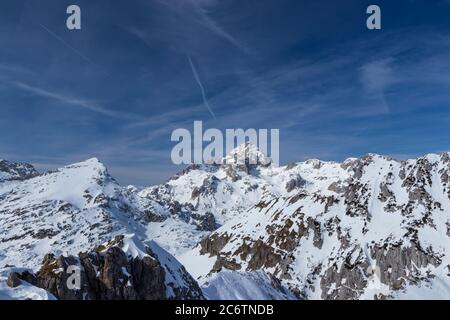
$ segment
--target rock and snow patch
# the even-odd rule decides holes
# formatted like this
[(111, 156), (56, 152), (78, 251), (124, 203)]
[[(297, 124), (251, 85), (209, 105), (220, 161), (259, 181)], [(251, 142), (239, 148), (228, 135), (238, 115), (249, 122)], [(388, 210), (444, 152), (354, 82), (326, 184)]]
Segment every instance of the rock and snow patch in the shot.
[[(195, 281), (186, 271), (176, 259), (154, 243), (147, 247), (138, 241), (134, 235), (118, 235), (113, 239), (88, 252), (83, 252), (75, 256), (61, 256), (57, 257), (51, 254), (46, 255), (40, 269), (35, 273), (28, 269), (11, 269), (6, 283), (11, 289), (4, 288), (5, 294), (12, 295), (16, 292), (42, 293), (38, 288), (44, 289), (49, 292), (48, 297), (54, 297), (64, 300), (126, 300), (203, 299), (203, 294)], [(78, 288), (69, 287), (74, 277), (73, 266), (77, 267), (79, 278)]]
[(23, 180), (31, 178), (39, 175), (38, 171), (31, 165), (26, 163), (18, 163), (0, 159), (0, 182), (7, 181), (19, 180)]
[(0, 270), (0, 300), (57, 300), (52, 294), (45, 290), (32, 285), (32, 284), (20, 280), (14, 284), (10, 283), (9, 278), (12, 273), (16, 272), (18, 273), (27, 271), (32, 272), (29, 270), (11, 267), (6, 267), (1, 269)]

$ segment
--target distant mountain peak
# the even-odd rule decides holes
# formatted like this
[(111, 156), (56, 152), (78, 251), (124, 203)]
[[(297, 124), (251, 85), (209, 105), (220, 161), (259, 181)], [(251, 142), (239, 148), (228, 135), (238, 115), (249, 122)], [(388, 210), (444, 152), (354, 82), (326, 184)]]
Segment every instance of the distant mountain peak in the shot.
[(91, 175), (95, 176), (108, 177), (109, 175), (108, 171), (106, 167), (103, 163), (98, 160), (98, 158), (94, 157), (80, 162), (71, 164), (64, 167), (58, 170), (77, 170), (77, 172), (84, 172)]
[(229, 152), (224, 159), (225, 164), (252, 164), (269, 165), (271, 161), (269, 157), (268, 157), (255, 145), (251, 143), (247, 142), (240, 145), (234, 149)]
[(66, 168), (71, 167), (101, 167), (105, 168), (105, 166), (103, 164), (98, 158), (95, 157), (82, 161), (68, 165)]
[(31, 178), (40, 174), (31, 164), (25, 163), (12, 162), (7, 160), (0, 160), (0, 181), (23, 180)]

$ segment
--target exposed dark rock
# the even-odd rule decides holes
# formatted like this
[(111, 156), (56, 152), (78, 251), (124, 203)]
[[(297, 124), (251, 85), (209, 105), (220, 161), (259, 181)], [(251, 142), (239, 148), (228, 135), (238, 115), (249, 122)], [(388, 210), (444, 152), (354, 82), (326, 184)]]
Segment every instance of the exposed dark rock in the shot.
[[(81, 253), (77, 256), (57, 257), (51, 254), (46, 255), (39, 271), (34, 275), (27, 272), (21, 274), (13, 273), (9, 276), (12, 280), (21, 279), (50, 292), (57, 298), (63, 300), (163, 300), (169, 298), (166, 285), (166, 272), (155, 253), (147, 246), (145, 255), (141, 257), (137, 256), (133, 257), (129, 256), (122, 250), (124, 236), (117, 236), (114, 240), (98, 247), (91, 252)], [(189, 278), (190, 288), (179, 288), (175, 286), (171, 288), (175, 294), (175, 299), (202, 299), (203, 295), (197, 284), (186, 272), (183, 276)], [(79, 277), (78, 285), (75, 277), (78, 271)]]
[(200, 168), (200, 165), (198, 164), (192, 164), (190, 165), (189, 165), (184, 169), (180, 172), (172, 176), (168, 181), (175, 180), (179, 179), (181, 176), (185, 175), (194, 170), (196, 170)]
[(7, 281), (7, 285), (11, 288), (15, 288), (21, 285), (22, 283), (21, 279), (20, 279), (18, 274), (16, 272), (12, 272), (8, 277)]
[(323, 244), (323, 240), (321, 232), (321, 224), (316, 220), (310, 217), (307, 220), (309, 230), (313, 230), (314, 237), (313, 235), (313, 243), (317, 248), (321, 249)]
[(345, 204), (347, 205), (347, 209), (346, 214), (352, 217), (361, 216), (365, 216), (370, 218), (368, 207), (369, 197), (369, 188), (367, 184), (363, 184), (356, 180), (347, 186), (344, 196), (345, 198)]
[[(376, 266), (372, 269), (361, 249), (354, 259), (354, 252), (348, 255), (343, 263), (339, 264), (335, 263), (328, 269), (325, 272), (321, 279), (322, 299), (357, 299), (367, 286), (368, 279), (373, 276), (379, 277), (379, 281), (394, 290), (402, 289), (408, 283), (416, 283), (427, 278), (419, 273), (419, 269), (431, 266), (437, 267), (441, 262), (439, 258), (433, 252), (423, 250), (416, 243), (406, 247), (399, 243), (395, 245), (390, 244), (373, 246), (370, 251), (371, 257), (376, 262)], [(379, 270), (378, 274), (375, 270)]]
[(286, 166), (286, 170), (290, 170), (296, 167), (297, 165), (297, 163), (290, 163)]
[(192, 213), (191, 216), (197, 223), (197, 229), (203, 231), (213, 231), (217, 229), (217, 226), (216, 221), (214, 216), (211, 212), (207, 212), (203, 215)]
[(50, 239), (56, 235), (60, 233), (59, 232), (55, 230), (49, 229), (39, 229), (33, 236), (34, 238), (39, 239), (50, 238)]
[(229, 177), (233, 183), (234, 182), (235, 182), (243, 178), (236, 172), (236, 171), (234, 166), (230, 165), (229, 165), (227, 166), (226, 167), (226, 172), (225, 170), (227, 177)]
[(337, 181), (339, 182), (334, 182), (329, 185), (328, 190), (331, 191), (335, 192), (339, 194), (341, 194), (345, 192), (346, 188), (343, 186), (342, 185), (342, 181)]
[(248, 254), (250, 257), (248, 264), (247, 271), (253, 271), (261, 269), (262, 267), (266, 268), (270, 268), (275, 266), (283, 259), (280, 253), (275, 252), (274, 248), (266, 244), (262, 241), (258, 240), (250, 247), (248, 252), (243, 252), (245, 259)]
[(216, 261), (211, 271), (212, 272), (219, 272), (224, 268), (230, 270), (236, 271), (241, 269), (241, 265), (236, 262), (235, 259), (233, 259), (229, 260), (224, 257), (219, 256)]
[(224, 234), (219, 236), (218, 234), (212, 234), (211, 236), (207, 237), (200, 242), (200, 246), (201, 248), (200, 252), (202, 255), (206, 254), (210, 254), (211, 258), (213, 256), (217, 256), (219, 253), (225, 246), (228, 242), (231, 237), (231, 236), (226, 233)]
[(439, 258), (433, 252), (424, 250), (414, 243), (411, 246), (405, 247), (400, 243), (397, 245), (388, 245), (380, 246), (378, 245), (371, 248), (371, 257), (377, 261), (377, 265), (381, 271), (381, 282), (388, 285), (394, 289), (399, 289), (403, 287), (405, 280), (409, 280), (411, 282), (416, 282), (422, 279), (421, 278), (418, 272), (420, 268), (427, 268), (429, 265), (437, 267), (441, 262)]
[(394, 197), (393, 193), (390, 191), (386, 184), (382, 183), (380, 185), (380, 192), (378, 197), (382, 202), (386, 202), (389, 198)]
[(201, 195), (210, 194), (215, 193), (217, 189), (217, 185), (219, 181), (218, 177), (212, 176), (208, 178), (205, 179), (200, 187), (194, 187), (191, 197), (193, 200), (197, 198)]
[(303, 188), (306, 184), (306, 182), (302, 177), (298, 175), (297, 177), (293, 178), (287, 182), (285, 188), (287, 192), (291, 192), (292, 190), (297, 189)]
[(344, 263), (339, 267), (335, 264), (327, 270), (320, 280), (320, 284), (322, 291), (322, 298), (329, 300), (350, 300), (357, 299), (366, 286), (367, 282), (365, 273), (369, 265), (365, 262), (364, 262), (356, 266), (350, 266)]
[(18, 163), (12, 162), (5, 160), (0, 160), (0, 171), (8, 175), (7, 180), (24, 180), (29, 179), (35, 177), (39, 175), (38, 171), (31, 165), (26, 163)]
[(142, 218), (146, 223), (155, 222), (162, 222), (166, 220), (166, 217), (158, 214), (153, 211), (155, 210), (149, 209), (145, 209), (142, 214)]

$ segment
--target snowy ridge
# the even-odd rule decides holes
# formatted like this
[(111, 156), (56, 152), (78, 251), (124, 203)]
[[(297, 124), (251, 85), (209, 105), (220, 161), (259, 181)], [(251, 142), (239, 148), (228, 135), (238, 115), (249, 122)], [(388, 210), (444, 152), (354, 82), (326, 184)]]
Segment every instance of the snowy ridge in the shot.
[(133, 216), (128, 207), (136, 207), (140, 203), (135, 203), (132, 196), (127, 194), (109, 175), (105, 167), (96, 159), (92, 159), (72, 165), (32, 178), (11, 184), (0, 184), (1, 201), (0, 206), (0, 218), (2, 225), (2, 231), (0, 235), (0, 251), (8, 254), (0, 256), (0, 264), (18, 265), (31, 268), (38, 266), (45, 254), (51, 252), (58, 254), (75, 254), (99, 244), (120, 233), (131, 233), (139, 230), (139, 225), (133, 222)]

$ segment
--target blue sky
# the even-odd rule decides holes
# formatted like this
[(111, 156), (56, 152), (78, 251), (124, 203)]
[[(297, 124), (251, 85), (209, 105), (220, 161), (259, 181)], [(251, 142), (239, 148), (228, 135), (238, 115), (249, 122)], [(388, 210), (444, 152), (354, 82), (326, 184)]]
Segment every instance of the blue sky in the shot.
[[(149, 185), (162, 182), (181, 168), (171, 164), (170, 153), (173, 144), (169, 137), (174, 128), (192, 128), (194, 120), (203, 120), (205, 128), (280, 128), (281, 139), (280, 161), (285, 163), (313, 158), (338, 161), (372, 152), (407, 158), (432, 152), (450, 151), (450, 2), (445, 0), (398, 0), (394, 1), (334, 0), (309, 1), (293, 0), (132, 0), (128, 1), (106, 0), (1, 0), (0, 5), (0, 158), (30, 162), (42, 170), (56, 167), (96, 156), (107, 165), (113, 175), (123, 184)], [(66, 7), (71, 4), (80, 5), (82, 12), (82, 31), (69, 31), (66, 27)], [(382, 31), (369, 31), (366, 27), (366, 7), (377, 3), (382, 9)], [(205, 104), (199, 81), (203, 89), (215, 119)]]

